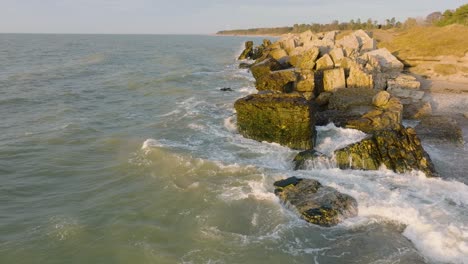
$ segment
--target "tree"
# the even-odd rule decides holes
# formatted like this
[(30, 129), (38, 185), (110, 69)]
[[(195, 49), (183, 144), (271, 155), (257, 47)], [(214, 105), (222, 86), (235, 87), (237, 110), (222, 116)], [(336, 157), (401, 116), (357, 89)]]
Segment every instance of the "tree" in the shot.
[(426, 23), (427, 24), (432, 25), (436, 23), (441, 19), (442, 19), (442, 13), (440, 12), (434, 12), (430, 14), (426, 17), (425, 21)]

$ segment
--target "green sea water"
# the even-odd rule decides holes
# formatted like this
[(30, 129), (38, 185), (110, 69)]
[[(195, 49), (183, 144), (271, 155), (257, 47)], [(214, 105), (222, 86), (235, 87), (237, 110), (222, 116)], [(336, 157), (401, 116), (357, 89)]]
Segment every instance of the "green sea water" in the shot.
[[(246, 39), (242, 37), (155, 35), (27, 35), (1, 34), (0, 42), (0, 263), (336, 263), (468, 263), (468, 188), (464, 181), (465, 147), (446, 149), (436, 145), (427, 146), (443, 176), (439, 179), (428, 179), (418, 171), (399, 175), (384, 169), (374, 172), (342, 171), (329, 164), (316, 164), (308, 170), (293, 172), (291, 161), (297, 152), (278, 145), (246, 139), (237, 134), (233, 104), (236, 99), (255, 92), (253, 79), (248, 71), (238, 69), (235, 58)], [(356, 198), (359, 204), (359, 216), (332, 228), (323, 228), (303, 222), (290, 207), (280, 203), (273, 193), (273, 182), (290, 176), (314, 178)], [(357, 131), (329, 126), (319, 127), (318, 148), (323, 152), (331, 152), (338, 147), (361, 139), (364, 135)], [(219, 91), (225, 87), (232, 88), (232, 92)], [(451, 173), (455, 165), (458, 169), (456, 176)]]

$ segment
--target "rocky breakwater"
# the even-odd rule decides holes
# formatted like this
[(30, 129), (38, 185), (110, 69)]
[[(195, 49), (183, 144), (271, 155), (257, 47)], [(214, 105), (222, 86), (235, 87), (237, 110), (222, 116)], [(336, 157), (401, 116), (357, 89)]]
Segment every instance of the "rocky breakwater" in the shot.
[[(296, 169), (305, 169), (308, 160), (315, 159), (321, 155), (313, 150), (315, 142), (315, 126), (332, 122), (339, 126), (361, 130), (370, 135), (362, 141), (335, 151), (332, 157), (339, 168), (377, 170), (383, 165), (398, 173), (413, 170), (423, 171), (428, 176), (435, 175), (434, 166), (413, 129), (402, 127), (402, 119), (405, 112), (405, 103), (413, 105), (421, 101), (422, 97), (414, 80), (403, 73), (403, 64), (386, 49), (377, 49), (376, 42), (365, 31), (359, 30), (337, 40), (338, 31), (316, 34), (309, 31), (296, 35), (290, 34), (271, 44), (265, 41), (262, 45), (256, 48), (247, 42), (245, 54), (253, 54), (245, 58), (256, 59), (250, 69), (256, 81), (256, 88), (259, 92), (236, 101), (237, 123), (240, 133), (246, 137), (260, 141), (275, 142), (295, 149), (304, 150), (295, 159)], [(312, 220), (323, 210), (299, 209), (306, 220), (313, 223), (318, 223)], [(293, 200), (312, 201), (317, 192), (309, 192), (302, 199), (294, 196)], [(305, 211), (316, 214), (304, 216)], [(281, 197), (286, 194), (282, 191), (277, 193)], [(254, 54), (248, 50), (262, 51)], [(343, 204), (337, 203), (337, 206), (343, 208)]]

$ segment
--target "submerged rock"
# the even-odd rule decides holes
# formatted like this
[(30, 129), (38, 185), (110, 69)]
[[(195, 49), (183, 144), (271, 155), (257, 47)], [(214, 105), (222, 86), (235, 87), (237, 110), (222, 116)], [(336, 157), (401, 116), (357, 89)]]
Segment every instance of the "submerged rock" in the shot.
[(357, 216), (358, 210), (357, 201), (351, 196), (339, 192), (335, 189), (330, 187), (324, 186), (318, 181), (311, 179), (301, 179), (294, 177), (274, 182), (275, 189), (275, 193), (283, 202), (288, 203), (295, 207), (303, 219), (313, 224), (328, 227), (333, 226), (348, 218)]
[(316, 134), (315, 127), (315, 107), (305, 99), (299, 95), (291, 94), (254, 94), (240, 99), (235, 102), (234, 106), (237, 112), (237, 123), (239, 132), (245, 137), (254, 139), (260, 141), (275, 142), (294, 149), (311, 149), (314, 147)]
[(334, 153), (338, 167), (342, 169), (349, 169), (378, 170), (381, 165), (385, 165), (389, 169), (398, 173), (402, 173), (413, 170), (419, 170), (425, 173), (428, 178), (436, 175), (434, 166), (429, 156), (423, 148), (421, 142), (413, 128), (405, 128), (401, 127), (401, 129), (377, 131), (365, 139), (360, 142), (352, 144), (344, 148), (336, 150)]

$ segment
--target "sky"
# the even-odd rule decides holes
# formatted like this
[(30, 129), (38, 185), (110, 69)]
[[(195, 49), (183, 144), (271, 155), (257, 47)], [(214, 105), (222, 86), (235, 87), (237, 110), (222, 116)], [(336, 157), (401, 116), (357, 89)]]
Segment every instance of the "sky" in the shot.
[(467, 3), (466, 0), (0, 0), (0, 33), (76, 33), (137, 34), (212, 34), (220, 30), (262, 27), (290, 26), (303, 23), (328, 23), (334, 20), (345, 21), (359, 18), (364, 21), (371, 18), (380, 22), (393, 17), (402, 22), (409, 17), (424, 17), (435, 11), (443, 11), (456, 8)]

